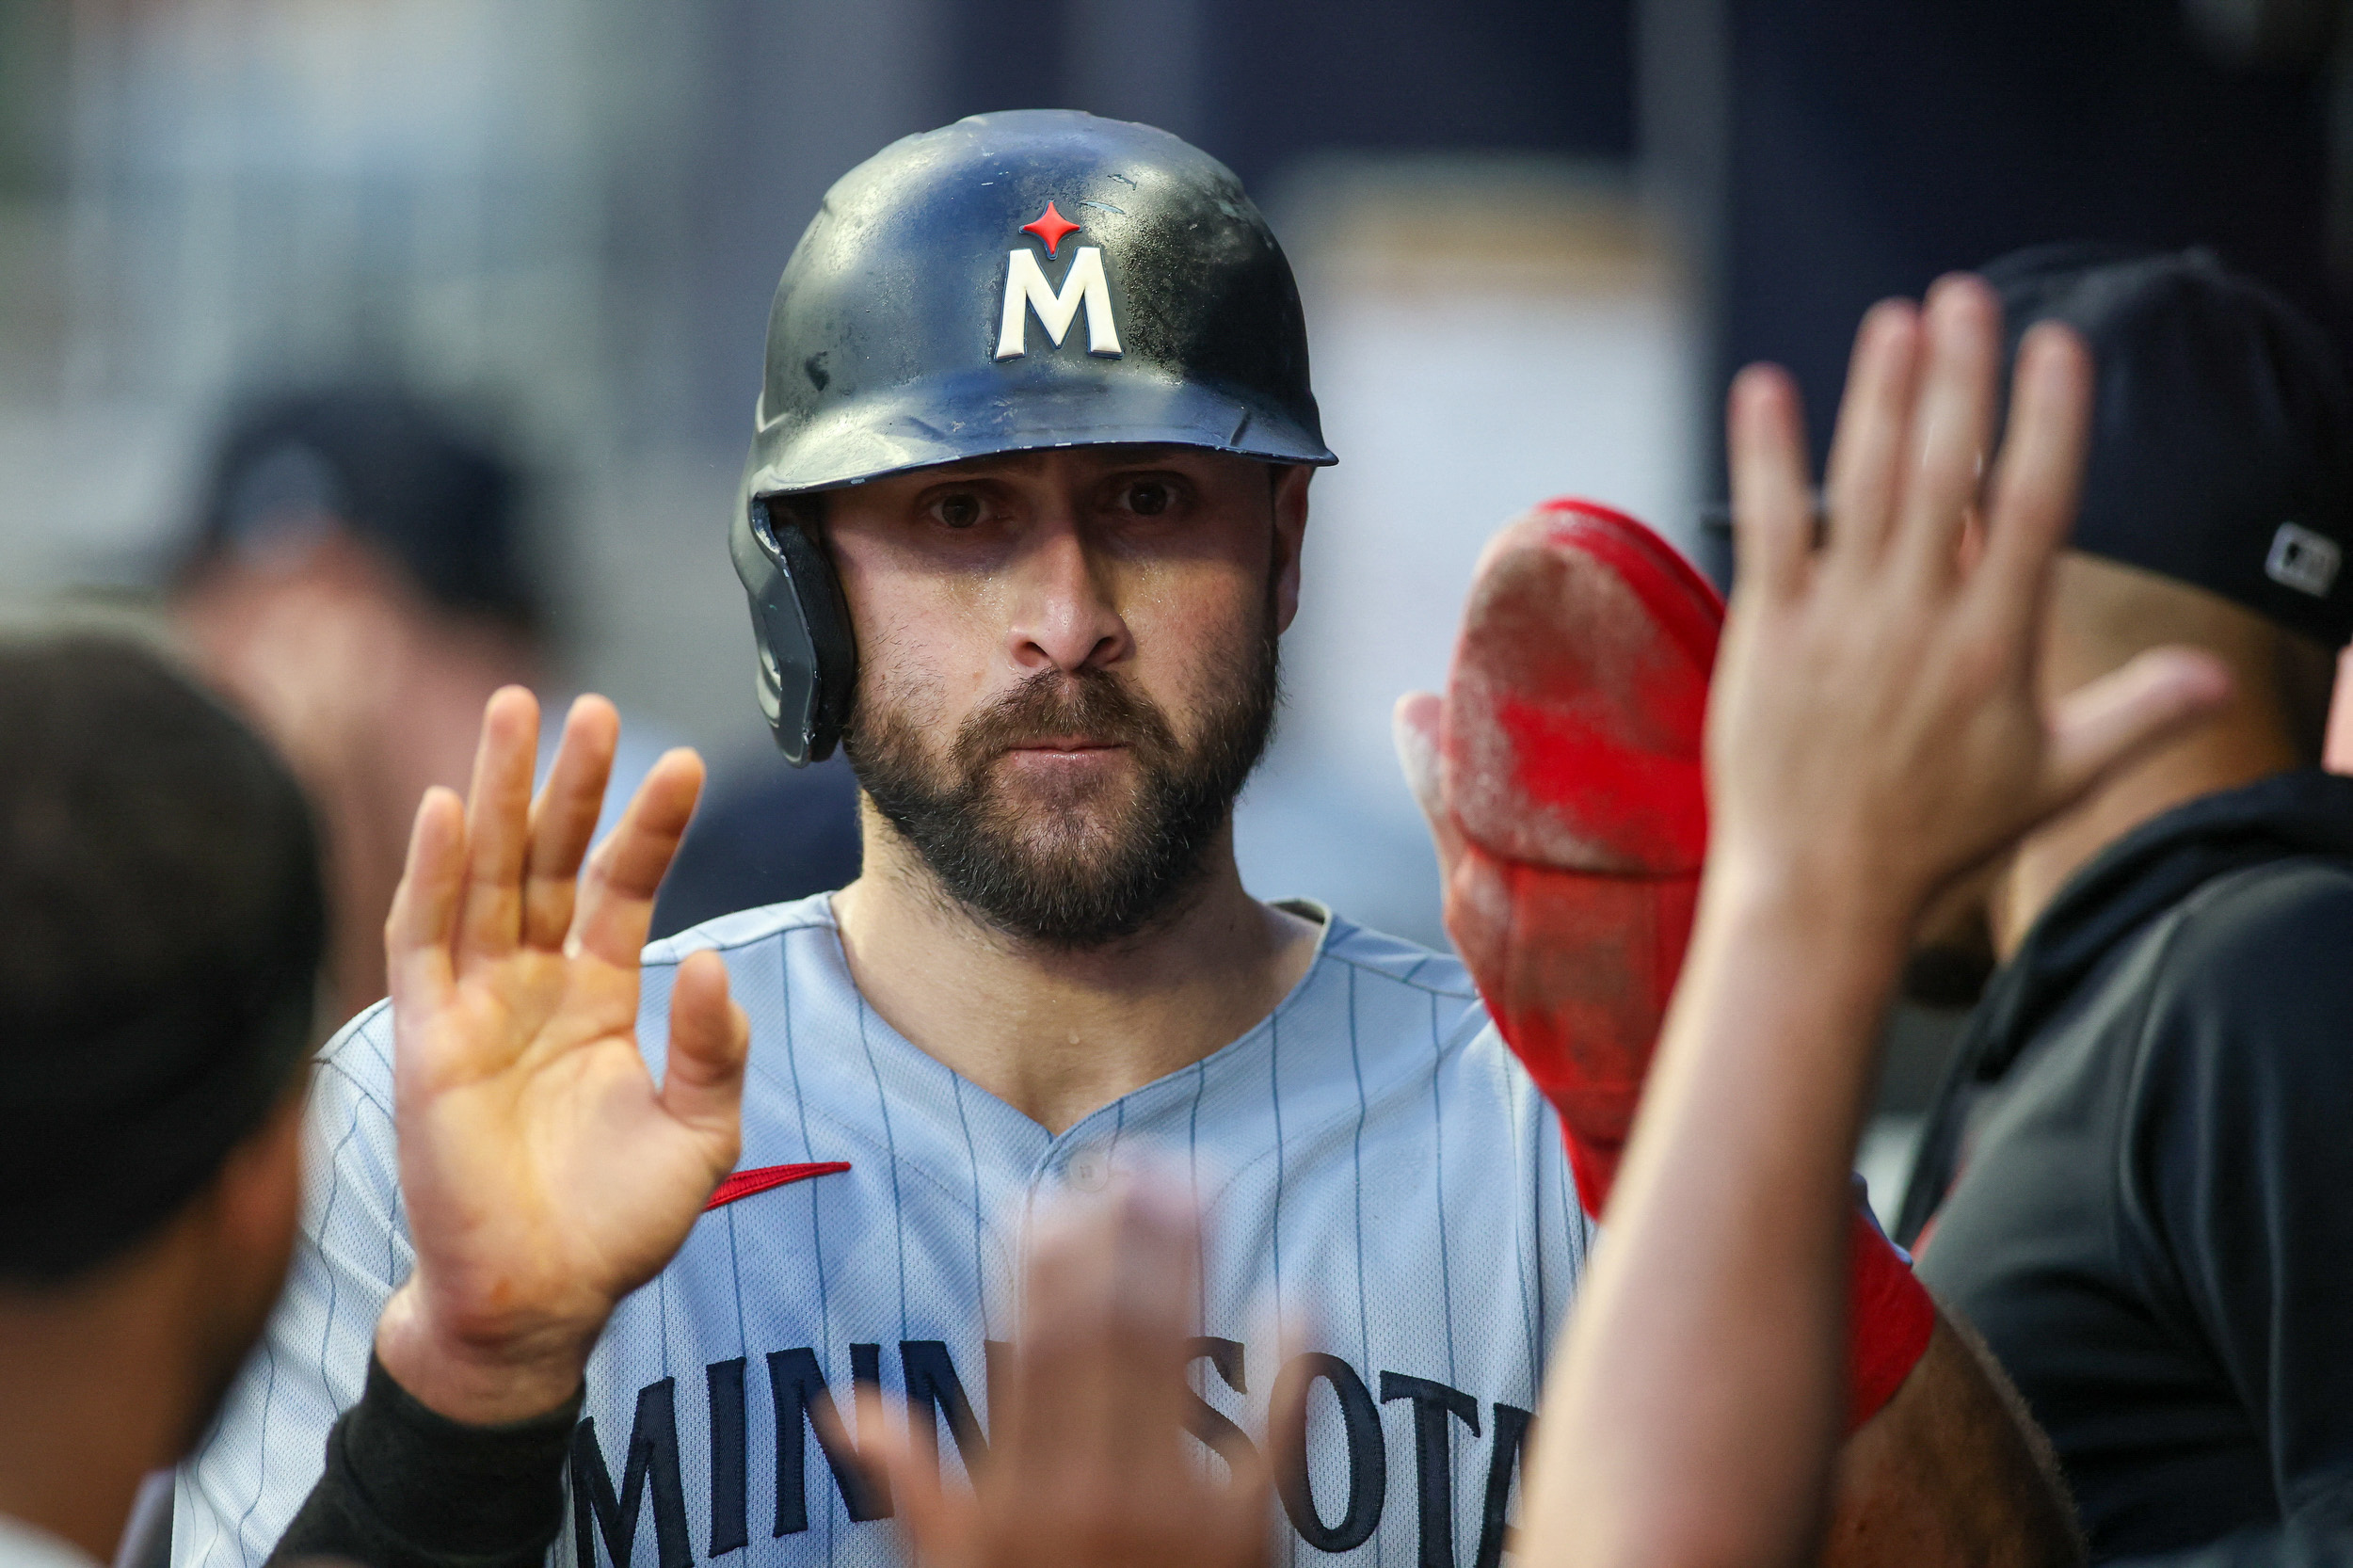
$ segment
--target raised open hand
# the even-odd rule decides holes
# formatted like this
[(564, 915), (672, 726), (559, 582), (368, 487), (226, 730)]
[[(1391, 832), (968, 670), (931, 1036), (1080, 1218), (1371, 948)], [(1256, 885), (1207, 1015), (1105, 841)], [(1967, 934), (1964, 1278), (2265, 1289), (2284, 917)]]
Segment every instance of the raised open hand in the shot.
[(2038, 687), (2039, 637), (2050, 564), (2073, 522), (2089, 412), (2091, 364), (2078, 338), (2049, 322), (2027, 333), (2017, 357), (2006, 435), (1989, 484), (1980, 481), (1992, 440), (2002, 352), (1999, 302), (1978, 279), (1944, 279), (1921, 310), (1900, 301), (1877, 306), (1859, 330), (1826, 482), (1827, 535), (1818, 549), (1797, 392), (1777, 367), (1751, 366), (1734, 386), (1730, 447), (1739, 569), (1708, 710), (1712, 889), (1765, 881), (1779, 891), (1854, 889), (1871, 901), (1870, 923), (1900, 939), (1933, 891), (2085, 793), (2104, 775), (2223, 698), (2228, 676), (2211, 657), (2185, 648), (2158, 649), (2054, 704)]
[[(1186, 1378), (1199, 1256), (1198, 1222), (1184, 1198), (1148, 1184), (1128, 1184), (1098, 1201), (1080, 1201), (1043, 1219), (1025, 1271), (1021, 1336), (991, 1380), (990, 1452), (974, 1492), (944, 1486), (930, 1447), (886, 1421), (879, 1395), (861, 1392), (859, 1418), (865, 1462), (885, 1475), (920, 1568), (1257, 1568), (1270, 1560), (1273, 1477), (1260, 1448), (1227, 1450), (1228, 1478), (1213, 1476), (1186, 1427), (1191, 1396)], [(1300, 1442), (1303, 1412), (1296, 1407), (1275, 1411), (1269, 1448)]]
[(703, 779), (700, 760), (681, 749), (659, 760), (612, 834), (588, 856), (617, 737), (617, 714), (600, 696), (575, 702), (545, 789), (530, 798), (539, 713), (528, 691), (504, 688), (488, 705), (468, 803), (439, 788), (424, 796), (385, 934), (393, 1015), (400, 1183), (417, 1264), (381, 1316), (377, 1354), (401, 1385), (446, 1416), (483, 1425), (537, 1415), (571, 1396), (614, 1304), (666, 1264), (736, 1157), (748, 1029), (716, 953), (695, 953), (676, 971), (665, 1073), (657, 1086), (636, 1042), (640, 958), (658, 886), (690, 819)]

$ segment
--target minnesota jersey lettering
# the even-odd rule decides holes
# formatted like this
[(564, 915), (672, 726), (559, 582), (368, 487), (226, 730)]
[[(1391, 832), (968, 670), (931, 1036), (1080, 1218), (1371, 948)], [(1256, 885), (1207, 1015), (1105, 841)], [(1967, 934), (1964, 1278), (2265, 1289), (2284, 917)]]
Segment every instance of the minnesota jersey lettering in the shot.
[[(1206, 1219), (1190, 1429), (1211, 1450), (1236, 1454), (1263, 1444), (1271, 1400), (1293, 1386), (1306, 1394), (1305, 1451), (1273, 1455), (1293, 1562), (1495, 1568), (1541, 1372), (1576, 1286), (1587, 1239), (1554, 1116), (1493, 1032), (1459, 964), (1299, 904), (1324, 931), (1306, 977), (1256, 1029), (1193, 1065), (1135, 1090), (1056, 1135), (966, 1080), (893, 1032), (858, 996), (824, 897), (723, 919), (648, 950), (639, 1027), (641, 1047), (659, 1064), (676, 964), (696, 949), (718, 950), (753, 1027), (737, 1197), (702, 1216), (667, 1269), (619, 1305), (595, 1352), (567, 1467), (568, 1503), (548, 1568), (878, 1568), (903, 1560), (893, 1497), (856, 1470), (856, 1384), (882, 1387), (888, 1418), (930, 1437), (946, 1474), (963, 1477), (987, 1452), (992, 1357), (1018, 1332), (1020, 1268), (1038, 1205), (1147, 1160), (1189, 1183)], [(321, 1051), (307, 1122), (305, 1217), (286, 1295), (204, 1448), (179, 1476), (172, 1545), (176, 1568), (259, 1568), (318, 1475), (327, 1428), (360, 1393), (377, 1313), (413, 1264), (395, 1176), (390, 1017), (378, 1007)]]
[[(680, 1470), (674, 1378), (640, 1389), (620, 1459), (623, 1479), (617, 1493), (594, 1417), (584, 1418), (574, 1433), (568, 1480), (573, 1500), (576, 1568), (639, 1568), (648, 1559), (632, 1555), (641, 1510), (650, 1509), (654, 1568), (687, 1568), (695, 1560)], [(1301, 1541), (1325, 1553), (1347, 1552), (1369, 1540), (1390, 1504), (1387, 1447), (1365, 1376), (1339, 1357), (1312, 1352), (1292, 1359), (1277, 1379), (1279, 1385), (1321, 1382), (1337, 1397), (1344, 1442), (1323, 1461), (1340, 1473), (1318, 1476), (1314, 1457), (1303, 1448), (1279, 1456), (1280, 1498)], [(815, 1435), (835, 1494), (851, 1522), (871, 1523), (892, 1516), (889, 1496), (870, 1487), (841, 1445), (848, 1440), (812, 1347), (768, 1352), (769, 1384), (776, 1417), (774, 1537), (804, 1532), (810, 1522), (806, 1435)], [(1381, 1402), (1409, 1401), (1413, 1412), (1411, 1466), (1417, 1561), (1424, 1568), (1454, 1568), (1454, 1425), (1481, 1436), (1481, 1400), (1446, 1384), (1383, 1369), (1378, 1375)], [(705, 1561), (747, 1545), (747, 1428), (744, 1418), (744, 1357), (708, 1366), (711, 1488)], [(1498, 1401), (1492, 1404), (1473, 1568), (1497, 1568), (1502, 1551), (1508, 1503), (1525, 1446), (1530, 1413)], [(899, 1346), (904, 1387), (936, 1390), (967, 1468), (986, 1445), (947, 1350), (940, 1341), (910, 1341)], [(1223, 1452), (1255, 1446), (1237, 1423), (1197, 1394), (1194, 1432)], [(1197, 1340), (1227, 1389), (1246, 1394), (1245, 1350), (1238, 1340)], [(1317, 1483), (1345, 1502), (1338, 1521), (1327, 1524), (1315, 1500)], [(852, 1346), (854, 1361), (878, 1369), (881, 1345)]]

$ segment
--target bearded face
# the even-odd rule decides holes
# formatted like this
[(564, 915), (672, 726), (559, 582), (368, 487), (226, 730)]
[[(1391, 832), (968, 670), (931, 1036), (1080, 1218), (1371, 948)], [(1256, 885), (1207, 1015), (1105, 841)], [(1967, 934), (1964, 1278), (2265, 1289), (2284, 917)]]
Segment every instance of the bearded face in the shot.
[(857, 696), (843, 746), (871, 803), (868, 874), (894, 879), (1015, 941), (1073, 952), (1102, 948), (1174, 923), (1232, 869), (1227, 842), (1232, 804), (1268, 742), (1278, 700), (1276, 640), (1295, 614), (1309, 471), (1186, 445), (1080, 445), (1003, 454), (892, 474), (812, 497), (793, 521), (818, 535), (835, 565), (858, 643)]
[(863, 691), (844, 746), (860, 782), (887, 821), (914, 848), (949, 898), (1011, 937), (1073, 951), (1115, 944), (1177, 914), (1200, 880), (1237, 796), (1270, 738), (1280, 694), (1272, 606), (1251, 637), (1205, 663), (1180, 727), (1119, 669), (1039, 670), (998, 700), (972, 712), (945, 739), (908, 703), (881, 689)]

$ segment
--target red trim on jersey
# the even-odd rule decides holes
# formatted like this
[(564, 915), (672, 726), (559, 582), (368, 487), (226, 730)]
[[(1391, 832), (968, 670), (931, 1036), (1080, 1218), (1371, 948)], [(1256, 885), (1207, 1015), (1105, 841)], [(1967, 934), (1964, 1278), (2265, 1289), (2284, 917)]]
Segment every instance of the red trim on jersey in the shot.
[(735, 1172), (721, 1182), (703, 1208), (708, 1211), (771, 1189), (808, 1178), (849, 1171), (852, 1167), (848, 1161), (825, 1161), (769, 1166)]

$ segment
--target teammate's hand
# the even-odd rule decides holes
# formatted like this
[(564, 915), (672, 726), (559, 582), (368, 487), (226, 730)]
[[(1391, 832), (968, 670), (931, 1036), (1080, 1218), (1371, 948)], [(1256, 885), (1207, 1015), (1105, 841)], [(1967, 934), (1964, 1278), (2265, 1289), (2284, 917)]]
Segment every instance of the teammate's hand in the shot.
[(1827, 536), (1818, 549), (1798, 394), (1778, 367), (1752, 366), (1735, 382), (1729, 440), (1739, 572), (1709, 702), (1710, 897), (1756, 889), (1900, 943), (1935, 889), (2078, 798), (2110, 770), (2223, 698), (2228, 677), (2211, 657), (2185, 648), (2159, 649), (2050, 705), (2037, 687), (2039, 643), (2049, 567), (2074, 519), (2092, 393), (2089, 356), (2072, 330), (2046, 322), (2028, 332), (2017, 359), (2006, 437), (1989, 484), (1979, 483), (1992, 437), (2002, 348), (1999, 303), (1982, 280), (1961, 275), (1939, 281), (1922, 309), (1885, 302), (1867, 314), (1857, 338), (1827, 476)]
[(666, 1264), (736, 1157), (748, 1022), (728, 998), (725, 965), (713, 952), (695, 953), (676, 970), (665, 1075), (657, 1087), (636, 1043), (640, 959), (656, 893), (702, 787), (702, 764), (691, 751), (670, 751), (654, 765), (616, 829), (585, 862), (617, 738), (617, 714), (600, 696), (576, 701), (545, 789), (530, 798), (539, 714), (529, 692), (507, 687), (488, 702), (468, 803), (440, 788), (424, 797), (386, 934), (395, 1040), (395, 1112), (401, 1192), (417, 1263), (380, 1318), (376, 1349), (388, 1372), (426, 1405), (454, 1419), (486, 1425), (541, 1414), (571, 1396), (614, 1304)]
[[(1183, 1200), (1146, 1183), (1045, 1217), (1025, 1270), (1021, 1336), (991, 1378), (989, 1457), (972, 1491), (943, 1486), (933, 1452), (887, 1421), (879, 1395), (861, 1391), (859, 1417), (863, 1459), (886, 1474), (917, 1562), (927, 1568), (1255, 1568), (1269, 1561), (1272, 1480), (1259, 1450), (1226, 1455), (1230, 1476), (1220, 1480), (1187, 1430), (1189, 1339), (1197, 1293), (1199, 1241), (1196, 1217)], [(1277, 1413), (1275, 1444), (1297, 1440), (1298, 1412)]]

